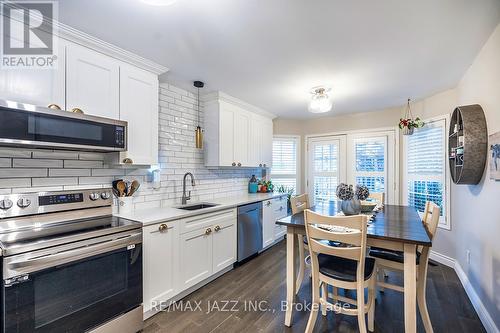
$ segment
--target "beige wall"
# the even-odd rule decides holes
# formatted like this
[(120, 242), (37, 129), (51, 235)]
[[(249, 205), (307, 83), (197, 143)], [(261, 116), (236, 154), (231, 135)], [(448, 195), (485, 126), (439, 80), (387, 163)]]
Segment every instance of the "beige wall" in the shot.
[[(451, 230), (439, 229), (433, 244), (433, 250), (457, 260), (488, 312), (496, 326), (500, 326), (500, 183), (489, 179), (489, 170), (486, 169), (480, 184), (475, 186), (451, 185)], [(414, 114), (424, 119), (451, 113), (455, 106), (479, 103), (485, 111), (488, 127), (488, 135), (500, 131), (500, 24), (495, 30), (459, 83), (457, 87), (437, 94), (415, 103), (412, 108)], [(306, 156), (304, 152), (304, 135), (395, 126), (404, 111), (404, 106), (385, 110), (334, 117), (326, 117), (308, 120), (275, 119), (274, 128), (276, 134), (294, 134), (302, 136), (302, 157)], [(467, 249), (472, 254), (469, 265), (466, 254)], [(405, 157), (401, 152), (401, 167)], [(303, 172), (305, 158), (301, 158)], [(304, 184), (304, 176), (302, 172), (302, 184)]]

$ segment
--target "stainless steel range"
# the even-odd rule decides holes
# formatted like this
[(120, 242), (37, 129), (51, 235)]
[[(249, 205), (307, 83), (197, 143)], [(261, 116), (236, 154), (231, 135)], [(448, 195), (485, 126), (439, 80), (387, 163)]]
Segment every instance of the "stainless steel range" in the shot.
[(136, 332), (142, 329), (142, 225), (136, 222), (112, 216), (112, 189), (6, 195), (0, 195), (0, 245), (2, 249), (1, 327), (3, 332)]

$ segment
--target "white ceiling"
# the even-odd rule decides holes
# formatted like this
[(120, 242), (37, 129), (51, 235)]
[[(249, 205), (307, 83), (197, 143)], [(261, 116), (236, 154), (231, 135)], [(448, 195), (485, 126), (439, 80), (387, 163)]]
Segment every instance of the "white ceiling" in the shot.
[(328, 84), (333, 89), (334, 107), (327, 115), (375, 110), (404, 104), (407, 97), (418, 99), (455, 86), (500, 20), (500, 0), (231, 0), (179, 0), (173, 5), (161, 7), (148, 5), (138, 0), (59, 0), (59, 17), (62, 22), (169, 67), (171, 71), (162, 79), (192, 90), (192, 81), (198, 79), (207, 82), (206, 91), (220, 90), (282, 117), (291, 118), (314, 117), (306, 110), (310, 87)]

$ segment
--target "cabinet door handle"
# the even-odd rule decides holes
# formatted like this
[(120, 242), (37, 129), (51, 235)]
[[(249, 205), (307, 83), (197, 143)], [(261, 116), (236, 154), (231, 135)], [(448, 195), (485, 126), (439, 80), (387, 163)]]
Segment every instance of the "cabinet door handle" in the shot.
[(216, 227), (215, 225), (214, 231), (217, 232), (221, 230), (221, 228), (218, 224)]
[(133, 164), (133, 160), (130, 158), (124, 158), (122, 162), (126, 164)]
[(232, 166), (236, 166), (236, 163), (234, 162), (233, 161)]
[(264, 162), (263, 167), (266, 167), (266, 164)]
[(53, 104), (50, 104), (46, 107), (54, 110), (62, 110), (60, 106), (56, 104), (52, 103)]
[(262, 167), (262, 163), (261, 164), (260, 162), (259, 167)]
[(72, 109), (71, 112), (76, 113), (82, 114), (84, 113), (82, 109), (76, 107)]
[(168, 230), (168, 226), (165, 224), (161, 224), (158, 228), (159, 232), (164, 232)]
[(205, 235), (209, 235), (212, 231), (212, 229), (211, 228), (207, 228), (205, 232)]
[(265, 204), (268, 206), (272, 205), (271, 204), (271, 202), (269, 201)]
[(241, 167), (242, 165), (239, 161), (238, 163), (238, 167)]

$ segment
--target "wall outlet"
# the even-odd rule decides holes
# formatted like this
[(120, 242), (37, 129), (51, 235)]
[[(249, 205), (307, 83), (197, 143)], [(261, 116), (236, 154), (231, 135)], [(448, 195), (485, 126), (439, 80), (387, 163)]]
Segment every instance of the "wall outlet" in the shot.
[(470, 264), (471, 254), (470, 250), (466, 250), (466, 258), (467, 264)]

